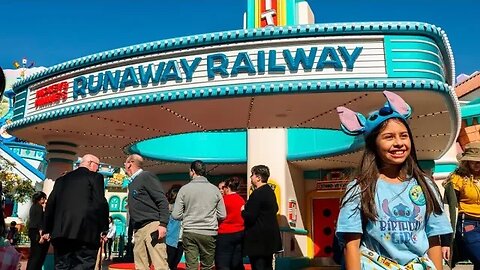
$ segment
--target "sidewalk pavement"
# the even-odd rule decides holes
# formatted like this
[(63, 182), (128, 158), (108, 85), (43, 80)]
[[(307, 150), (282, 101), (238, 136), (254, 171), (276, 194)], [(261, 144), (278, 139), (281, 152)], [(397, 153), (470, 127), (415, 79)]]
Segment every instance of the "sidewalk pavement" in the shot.
[[(338, 268), (336, 267), (310, 267), (303, 269), (304, 270), (335, 270)], [(458, 265), (453, 269), (456, 270), (471, 270), (473, 269), (473, 265)], [(102, 270), (108, 270), (108, 266), (113, 263), (115, 263), (116, 262), (102, 260)], [(22, 258), (21, 263), (21, 270), (26, 270), (27, 260)], [(444, 270), (450, 270), (450, 267), (446, 266), (444, 266)], [(183, 269), (185, 268), (179, 267), (179, 269)], [(47, 270), (51, 270), (49, 269), (44, 269)]]

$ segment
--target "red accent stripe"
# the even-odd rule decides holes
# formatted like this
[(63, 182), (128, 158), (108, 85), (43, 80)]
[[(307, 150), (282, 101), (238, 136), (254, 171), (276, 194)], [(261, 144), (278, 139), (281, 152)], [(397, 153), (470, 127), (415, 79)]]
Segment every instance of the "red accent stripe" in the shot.
[[(114, 270), (127, 269), (135, 269), (134, 263), (112, 263), (114, 264), (110, 264), (108, 269)], [(186, 268), (184, 263), (180, 263), (178, 266), (178, 268), (179, 270), (183, 270)], [(245, 264), (245, 270), (251, 270), (251, 268), (250, 264)], [(154, 269), (152, 265), (150, 269)]]
[[(260, 26), (263, 27), (267, 26), (267, 23), (266, 19), (262, 19), (261, 16), (262, 13), (266, 11), (266, 2), (267, 1), (263, 0), (258, 1), (260, 2)], [(277, 1), (279, 0), (271, 0), (271, 9), (273, 9), (277, 11)], [(275, 26), (276, 25), (278, 25), (277, 15), (276, 14), (273, 18)]]
[(278, 19), (278, 15), (277, 2), (280, 0), (272, 0), (272, 10), (273, 8), (276, 12), (276, 15), (272, 18), (274, 19), (274, 23), (277, 27), (278, 26), (278, 22), (277, 17)]
[(260, 6), (259, 11), (259, 16), (260, 24), (258, 24), (262, 27), (265, 27), (266, 25), (266, 21), (261, 17), (262, 13), (266, 10), (266, 0), (260, 0), (259, 3)]

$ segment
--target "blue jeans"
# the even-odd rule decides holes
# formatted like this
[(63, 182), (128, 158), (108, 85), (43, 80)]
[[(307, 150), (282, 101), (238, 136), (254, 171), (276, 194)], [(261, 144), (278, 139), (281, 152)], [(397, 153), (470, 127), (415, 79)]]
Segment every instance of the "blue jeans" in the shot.
[(464, 246), (467, 252), (468, 259), (474, 264), (474, 269), (480, 269), (480, 220), (474, 220), (464, 219), (463, 222), (459, 222), (457, 225), (457, 230), (462, 233), (462, 238)]

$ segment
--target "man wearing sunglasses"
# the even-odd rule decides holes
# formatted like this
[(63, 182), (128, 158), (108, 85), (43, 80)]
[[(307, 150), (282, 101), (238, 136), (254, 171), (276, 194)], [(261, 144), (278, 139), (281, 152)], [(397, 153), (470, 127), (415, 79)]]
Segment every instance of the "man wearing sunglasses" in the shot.
[(108, 204), (105, 198), (104, 185), (104, 179), (102, 175), (97, 173), (100, 164), (98, 158), (90, 153), (81, 158), (79, 168), (67, 173), (56, 180), (52, 192), (48, 198), (45, 214), (45, 233), (50, 237), (54, 250), (55, 270), (72, 269), (94, 269), (98, 250), (100, 243), (100, 236), (102, 231), (108, 230), (108, 219), (109, 213)]

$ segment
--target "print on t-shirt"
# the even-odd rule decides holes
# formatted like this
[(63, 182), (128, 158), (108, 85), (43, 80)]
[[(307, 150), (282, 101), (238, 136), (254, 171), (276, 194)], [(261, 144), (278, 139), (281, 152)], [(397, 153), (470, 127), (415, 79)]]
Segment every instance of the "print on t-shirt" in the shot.
[(388, 241), (391, 241), (395, 244), (417, 243), (417, 238), (414, 232), (418, 231), (422, 224), (422, 218), (420, 215), (420, 208), (414, 204), (410, 207), (405, 205), (401, 202), (391, 208), (387, 199), (384, 199), (382, 203), (382, 209), (385, 215), (379, 223), (380, 230), (383, 234), (383, 238)]

